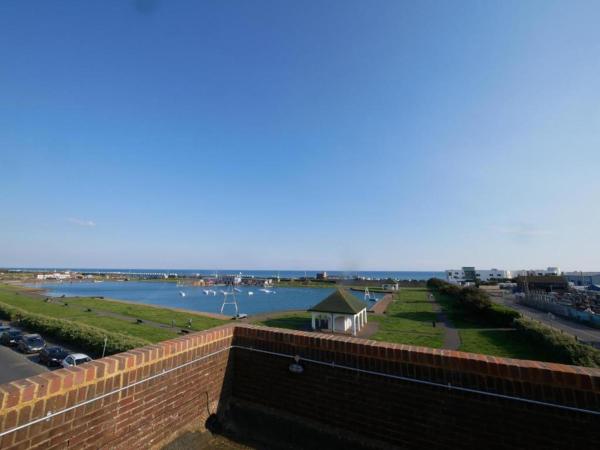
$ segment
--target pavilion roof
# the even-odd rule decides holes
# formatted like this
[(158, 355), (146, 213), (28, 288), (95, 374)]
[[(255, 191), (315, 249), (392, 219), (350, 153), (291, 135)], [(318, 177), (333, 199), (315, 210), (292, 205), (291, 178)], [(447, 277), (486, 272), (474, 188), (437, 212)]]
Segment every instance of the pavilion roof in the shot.
[(364, 302), (360, 300), (347, 290), (339, 288), (322, 301), (309, 309), (309, 311), (345, 314), (357, 314), (368, 306)]

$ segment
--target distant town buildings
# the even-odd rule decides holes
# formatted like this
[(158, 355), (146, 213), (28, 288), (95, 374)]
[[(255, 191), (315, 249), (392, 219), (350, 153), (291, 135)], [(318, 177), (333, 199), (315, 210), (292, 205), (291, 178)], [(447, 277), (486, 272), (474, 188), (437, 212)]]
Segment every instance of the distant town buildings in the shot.
[(446, 270), (446, 281), (456, 284), (460, 284), (480, 282), (495, 281), (504, 280), (512, 278), (511, 272), (506, 270), (493, 269), (487, 270), (481, 270), (474, 267), (463, 267), (462, 269)]
[(500, 281), (508, 280), (520, 277), (535, 277), (560, 276), (562, 272), (559, 267), (549, 267), (546, 269), (533, 269), (509, 271), (511, 270), (491, 269), (487, 270), (483, 269), (477, 269), (472, 266), (466, 266), (461, 269), (446, 270), (446, 281), (456, 284), (464, 284), (481, 282)]
[(62, 273), (58, 272), (37, 274), (36, 277), (37, 280), (60, 280), (71, 279), (72, 275), (71, 271), (66, 271)]

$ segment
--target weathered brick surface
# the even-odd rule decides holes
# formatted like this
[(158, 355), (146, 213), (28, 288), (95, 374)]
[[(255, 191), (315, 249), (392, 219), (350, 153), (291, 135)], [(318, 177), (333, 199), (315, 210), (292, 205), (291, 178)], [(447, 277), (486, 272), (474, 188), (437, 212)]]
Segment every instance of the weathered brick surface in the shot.
[[(234, 366), (233, 397), (278, 409), (337, 427), (358, 431), (366, 436), (405, 448), (494, 448), (503, 449), (600, 448), (600, 416), (416, 383), (302, 361), (305, 370), (301, 375), (289, 372), (291, 360), (267, 354), (237, 348), (234, 352)], [(554, 364), (489, 357), (465, 353), (367, 341), (351, 338), (246, 326), (236, 328), (234, 340), (236, 346), (301, 356), (305, 358), (428, 381), (598, 411), (600, 407), (600, 370)]]
[[(105, 358), (75, 369), (64, 369), (0, 386), (0, 430), (5, 431), (44, 417), (51, 412), (65, 412), (0, 437), (1, 449), (34, 448), (42, 449), (83, 448), (157, 448), (184, 431), (202, 429), (206, 417), (225, 407), (230, 396), (340, 429), (347, 429), (371, 439), (404, 448), (480, 448), (503, 449), (600, 448), (600, 416), (449, 389), (449, 385), (593, 410), (600, 410), (600, 371), (570, 366), (496, 358), (457, 352), (374, 342), (343, 337), (239, 325), (222, 327)], [(340, 365), (443, 384), (439, 387), (343, 369)], [(252, 351), (247, 348), (300, 356), (305, 370), (301, 375), (289, 372), (290, 358)], [(215, 355), (169, 372), (173, 368), (218, 351)], [(316, 364), (307, 359), (333, 363), (329, 365)]]
[[(201, 430), (208, 415), (216, 411), (221, 399), (228, 397), (231, 390), (231, 367), (228, 357), (234, 328), (226, 326), (105, 358), (77, 368), (65, 369), (0, 386), (0, 430), (4, 431), (74, 406), (71, 410), (13, 432), (1, 438), (0, 449), (35, 448), (40, 449), (87, 448), (111, 448), (144, 449), (158, 447), (184, 430)], [(224, 349), (217, 354), (169, 372), (177, 366)]]

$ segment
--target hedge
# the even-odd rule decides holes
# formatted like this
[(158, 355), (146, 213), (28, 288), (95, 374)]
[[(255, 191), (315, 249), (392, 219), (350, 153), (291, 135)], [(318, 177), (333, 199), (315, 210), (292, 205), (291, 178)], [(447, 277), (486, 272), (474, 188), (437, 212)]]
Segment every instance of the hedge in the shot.
[(105, 338), (107, 338), (106, 355), (125, 351), (150, 344), (150, 342), (143, 339), (127, 336), (119, 333), (111, 332), (92, 326), (63, 319), (54, 318), (39, 314), (31, 313), (25, 310), (0, 302), (0, 317), (17, 322), (24, 328), (81, 348), (94, 357), (102, 355)]
[(519, 318), (514, 321), (515, 327), (530, 338), (535, 343), (553, 353), (560, 362), (574, 365), (600, 368), (600, 351), (588, 345), (582, 344), (572, 337), (555, 330), (549, 327), (529, 319), (523, 318)]
[(437, 290), (438, 292), (451, 298), (457, 302), (468, 312), (481, 317), (491, 324), (502, 327), (507, 327), (512, 326), (513, 321), (521, 316), (518, 312), (506, 307), (492, 303), (487, 293), (476, 287), (461, 287), (436, 278), (433, 278), (427, 281), (427, 286), (431, 289)]

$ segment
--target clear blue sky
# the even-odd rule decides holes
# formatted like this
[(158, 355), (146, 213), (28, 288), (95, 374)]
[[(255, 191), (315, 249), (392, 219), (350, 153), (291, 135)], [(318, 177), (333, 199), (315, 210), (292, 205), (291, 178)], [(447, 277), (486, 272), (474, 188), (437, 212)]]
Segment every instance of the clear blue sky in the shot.
[(0, 266), (345, 269), (433, 270), (468, 265), (514, 269), (559, 265), (565, 269), (600, 269), (600, 1), (257, 1), (37, 1), (5, 0), (0, 5)]

